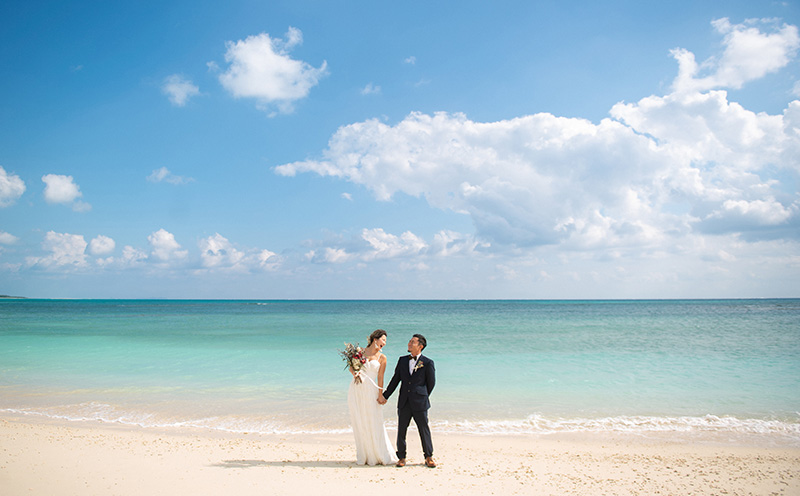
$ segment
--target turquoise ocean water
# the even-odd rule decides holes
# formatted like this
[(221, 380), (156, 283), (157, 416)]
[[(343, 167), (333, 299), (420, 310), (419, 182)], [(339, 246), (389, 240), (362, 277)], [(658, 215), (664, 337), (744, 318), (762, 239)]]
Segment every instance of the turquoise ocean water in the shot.
[[(613, 432), (736, 435), (757, 436), (800, 445), (800, 299), (770, 300), (564, 301), (228, 301), (0, 300), (0, 414), (69, 420), (89, 420), (163, 428), (190, 427), (254, 433), (347, 432), (346, 392), (350, 378), (338, 353), (345, 341), (365, 343), (369, 332), (380, 327), (388, 332), (387, 354), (392, 368), (413, 332), (423, 333), (430, 343), (424, 353), (436, 361), (438, 380), (430, 414), (434, 432), (493, 434), (572, 432)], [(394, 400), (384, 410), (390, 429), (394, 421)]]

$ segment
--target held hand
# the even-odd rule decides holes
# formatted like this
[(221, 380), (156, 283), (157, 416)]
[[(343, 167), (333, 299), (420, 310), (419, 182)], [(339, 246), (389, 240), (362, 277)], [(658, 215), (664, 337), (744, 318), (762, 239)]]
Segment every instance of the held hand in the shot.
[(377, 401), (380, 405), (384, 405), (388, 402), (387, 401), (383, 396), (382, 394), (378, 396)]

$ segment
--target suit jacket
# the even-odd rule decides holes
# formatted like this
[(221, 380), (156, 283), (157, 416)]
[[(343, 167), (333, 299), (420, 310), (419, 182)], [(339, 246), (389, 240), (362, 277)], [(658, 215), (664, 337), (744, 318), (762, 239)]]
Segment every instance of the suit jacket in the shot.
[(429, 396), (434, 388), (435, 384), (435, 368), (434, 361), (420, 354), (414, 374), (409, 373), (409, 365), (410, 355), (406, 355), (399, 358), (392, 378), (384, 392), (384, 397), (388, 399), (400, 383), (402, 384), (399, 393), (398, 410), (404, 407), (406, 403), (410, 404), (412, 411), (424, 411), (430, 408)]

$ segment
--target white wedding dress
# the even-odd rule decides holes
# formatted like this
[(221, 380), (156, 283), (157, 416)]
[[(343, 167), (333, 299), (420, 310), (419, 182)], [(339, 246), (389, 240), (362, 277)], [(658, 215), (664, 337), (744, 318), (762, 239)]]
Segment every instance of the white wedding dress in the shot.
[(348, 393), (348, 406), (357, 449), (357, 465), (367, 464), (371, 466), (378, 464), (388, 465), (396, 463), (397, 459), (384, 426), (382, 407), (377, 401), (378, 395), (377, 378), (381, 363), (377, 360), (368, 360), (361, 368), (361, 383), (351, 382)]

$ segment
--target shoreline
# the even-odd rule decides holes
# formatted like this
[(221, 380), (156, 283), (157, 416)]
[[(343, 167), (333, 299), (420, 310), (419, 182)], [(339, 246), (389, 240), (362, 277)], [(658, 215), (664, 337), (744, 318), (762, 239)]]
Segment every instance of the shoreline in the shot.
[(382, 495), (408, 494), (409, 489), (444, 494), (630, 495), (635, 494), (800, 494), (800, 447), (749, 446), (733, 443), (698, 443), (670, 440), (668, 436), (642, 439), (621, 435), (577, 434), (503, 436), (434, 433), (436, 469), (425, 469), (414, 430), (409, 432), (409, 464), (406, 468), (356, 466), (352, 434), (310, 435), (236, 434), (198, 429), (151, 429), (94, 422), (48, 422), (8, 415), (0, 416), (0, 485), (9, 496), (28, 494), (80, 495), (201, 494), (309, 494), (377, 490)]
[[(614, 439), (619, 438), (633, 442), (662, 441), (674, 441), (686, 444), (733, 445), (760, 447), (783, 447), (800, 449), (800, 422), (788, 420), (747, 418), (718, 415), (658, 417), (637, 415), (593, 418), (585, 417), (563, 418), (534, 414), (522, 419), (431, 420), (431, 428), (437, 435), (489, 437), (512, 437), (517, 436), (540, 437), (558, 436)], [(26, 423), (72, 426), (111, 426), (171, 433), (182, 431), (217, 433), (232, 436), (252, 434), (267, 436), (333, 436), (350, 433), (349, 421), (320, 423), (314, 419), (299, 422), (289, 416), (262, 416), (203, 414), (189, 416), (185, 413), (128, 410), (92, 401), (88, 407), (84, 404), (74, 405), (69, 408), (0, 408), (0, 418), (14, 418)], [(388, 409), (384, 414), (384, 423), (392, 438), (396, 429), (396, 417)]]

